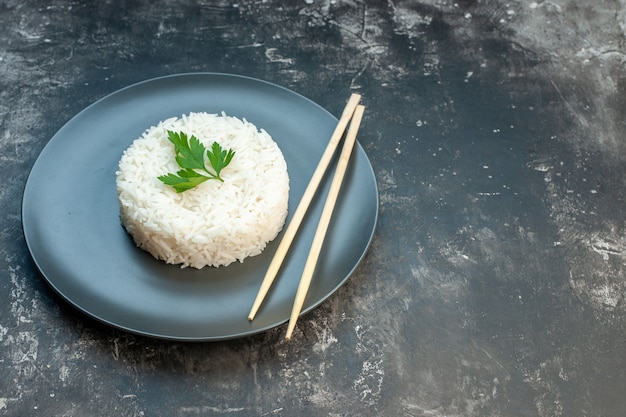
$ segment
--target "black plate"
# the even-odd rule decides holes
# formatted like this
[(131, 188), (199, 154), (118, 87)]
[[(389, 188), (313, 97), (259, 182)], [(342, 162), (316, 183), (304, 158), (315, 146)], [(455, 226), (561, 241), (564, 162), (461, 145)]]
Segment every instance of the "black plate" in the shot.
[[(33, 166), (25, 188), (23, 203), (23, 226), (26, 240), (34, 261), (48, 283), (67, 301), (86, 314), (115, 327), (143, 335), (176, 340), (219, 340), (251, 335), (288, 321), (298, 283), (330, 183), (332, 166), (305, 220), (274, 285), (254, 321), (248, 322), (247, 316), (281, 235), (259, 256), (222, 268), (184, 269), (157, 260), (135, 246), (120, 224), (114, 173), (122, 153), (143, 131), (161, 120), (193, 111), (221, 112), (247, 120), (268, 131), (280, 147), (287, 162), (290, 179), (289, 221), (338, 120), (334, 116), (308, 99), (285, 88), (252, 78), (223, 74), (200, 73), (176, 75), (145, 81), (120, 90), (96, 102), (77, 115), (53, 136)], [(378, 191), (373, 170), (362, 146), (356, 145), (302, 314), (317, 306), (345, 282), (366, 253), (375, 229), (378, 212)]]

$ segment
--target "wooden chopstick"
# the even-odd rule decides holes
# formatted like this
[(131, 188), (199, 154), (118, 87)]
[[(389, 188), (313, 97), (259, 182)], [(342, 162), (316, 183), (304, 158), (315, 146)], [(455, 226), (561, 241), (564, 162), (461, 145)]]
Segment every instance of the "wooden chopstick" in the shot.
[(300, 225), (313, 198), (336, 149), (351, 118), (357, 105), (362, 97), (358, 94), (352, 94), (345, 107), (336, 127), (300, 201), (270, 264), (248, 317), (249, 320), (253, 320), (272, 284), (279, 270)]
[(290, 340), (297, 320), (303, 306), (321, 250), (330, 221), (350, 158), (364, 111), (364, 106), (358, 105), (355, 110), (340, 156), (337, 166), (323, 209), (311, 247), (297, 291), (285, 339)]

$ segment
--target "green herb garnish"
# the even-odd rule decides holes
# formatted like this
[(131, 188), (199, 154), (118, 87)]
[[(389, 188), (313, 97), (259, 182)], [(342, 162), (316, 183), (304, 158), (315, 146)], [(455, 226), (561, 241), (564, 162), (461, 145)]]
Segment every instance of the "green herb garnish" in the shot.
[[(222, 169), (226, 167), (231, 161), (235, 153), (232, 149), (224, 150), (216, 141), (212, 145), (211, 150), (206, 150), (205, 146), (193, 135), (189, 139), (184, 132), (176, 133), (168, 130), (168, 137), (175, 147), (175, 158), (178, 164), (182, 169), (175, 174), (171, 173), (158, 177), (164, 184), (172, 186), (179, 193), (191, 189), (204, 182), (211, 179), (215, 179), (224, 182), (220, 175)], [(214, 172), (209, 171), (205, 163), (205, 153)]]

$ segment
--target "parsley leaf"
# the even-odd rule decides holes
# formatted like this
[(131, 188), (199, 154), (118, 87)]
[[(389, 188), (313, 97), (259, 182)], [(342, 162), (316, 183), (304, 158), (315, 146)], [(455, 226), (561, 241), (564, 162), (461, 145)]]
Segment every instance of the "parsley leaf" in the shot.
[[(168, 131), (168, 139), (174, 144), (175, 150), (175, 158), (178, 164), (182, 169), (175, 174), (171, 173), (157, 177), (165, 184), (171, 186), (179, 193), (191, 189), (204, 182), (210, 179), (215, 179), (224, 182), (220, 175), (222, 169), (229, 165), (235, 153), (232, 149), (225, 150), (216, 142), (213, 143), (211, 149), (207, 151), (204, 145), (193, 134), (189, 139), (183, 131), (179, 133)], [(209, 171), (205, 163), (205, 153), (212, 168), (214, 172)], [(201, 170), (201, 173), (195, 170)]]
[(232, 149), (227, 150), (223, 150), (221, 146), (215, 141), (212, 145), (212, 151), (207, 151), (207, 156), (211, 165), (215, 171), (217, 178), (223, 181), (220, 177), (220, 173), (222, 169), (228, 165), (232, 159), (235, 153)]

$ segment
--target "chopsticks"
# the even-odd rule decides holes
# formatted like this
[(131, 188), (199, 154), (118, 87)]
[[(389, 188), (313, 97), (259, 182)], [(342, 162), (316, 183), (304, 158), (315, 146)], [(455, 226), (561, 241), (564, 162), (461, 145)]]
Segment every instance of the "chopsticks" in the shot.
[(339, 192), (350, 157), (364, 110), (364, 106), (358, 105), (355, 110), (340, 156), (338, 163), (322, 213), (303, 272), (297, 291), (285, 339), (290, 340), (298, 317), (303, 306), (323, 243)]
[[(249, 320), (253, 320), (272, 284), (292, 243), (327, 168), (349, 122), (353, 119), (347, 136), (344, 145), (327, 199), (314, 240), (314, 244), (321, 246), (332, 212), (332, 207), (326, 208), (326, 206), (334, 206), (336, 199), (338, 192), (346, 170), (350, 153), (354, 144), (364, 107), (358, 105), (361, 97), (359, 94), (352, 94), (345, 107), (337, 125), (300, 201), (270, 264), (248, 317)], [(312, 274), (319, 251), (312, 246), (311, 251), (317, 251), (313, 261), (311, 253), (307, 261), (309, 267), (305, 266), (305, 272)], [(298, 293), (305, 294), (301, 297), (303, 303), (306, 290), (300, 290), (306, 283), (307, 290), (311, 280), (303, 274)], [(298, 311), (297, 316), (302, 307), (296, 294), (296, 302), (293, 309)], [(352, 118), (357, 115), (358, 120)], [(295, 326), (295, 319), (291, 321)], [(348, 155), (345, 159), (344, 152)], [(357, 107), (361, 110), (356, 111)]]

